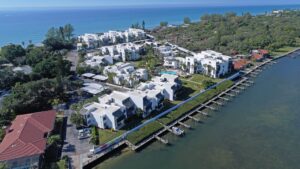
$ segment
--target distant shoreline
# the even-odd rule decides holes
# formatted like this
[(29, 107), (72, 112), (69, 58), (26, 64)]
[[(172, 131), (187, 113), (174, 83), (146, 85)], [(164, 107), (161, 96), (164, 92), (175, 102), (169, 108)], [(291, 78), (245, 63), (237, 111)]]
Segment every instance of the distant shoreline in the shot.
[(246, 5), (242, 4), (238, 5), (211, 5), (191, 4), (188, 5), (184, 4), (173, 4), (153, 5), (133, 5), (113, 6), (76, 6), (72, 7), (68, 6), (44, 7), (46, 6), (32, 7), (0, 7), (0, 12), (3, 11), (33, 11), (54, 10), (52, 11), (61, 10), (78, 10), (99, 9), (103, 10), (120, 9), (149, 9), (170, 8), (222, 8), (243, 7), (271, 7), (269, 6), (276, 7), (280, 7), (280, 10), (282, 6), (300, 6), (300, 2), (299, 4), (273, 4), (275, 5), (270, 4), (266, 4), (256, 5), (257, 4)]
[(248, 12), (254, 15), (261, 14), (278, 9), (300, 9), (300, 5), (297, 4), (293, 5), (273, 5), (251, 6), (191, 6), (187, 5), (179, 6), (145, 6), (141, 7), (137, 6), (125, 7), (96, 7), (92, 8), (88, 7), (76, 8), (65, 8), (61, 7), (53, 8), (34, 8), (34, 10), (30, 10), (27, 8), (13, 10), (5, 9), (7, 10), (0, 9), (0, 21), (7, 24), (0, 28), (1, 39), (0, 40), (0, 47), (12, 43), (21, 44), (22, 40), (26, 43), (30, 40), (35, 44), (40, 43), (48, 30), (52, 27), (56, 27), (70, 23), (74, 26), (76, 35), (80, 35), (86, 33), (101, 32), (105, 32), (109, 30), (122, 30), (126, 29), (137, 22), (141, 23), (144, 19), (146, 23), (146, 28), (151, 29), (159, 25), (161, 21), (166, 21), (170, 24), (175, 24), (177, 25), (183, 23), (184, 17), (189, 17), (194, 22), (199, 21), (200, 16), (207, 14), (223, 14), (229, 12), (234, 12), (240, 15), (243, 13)]

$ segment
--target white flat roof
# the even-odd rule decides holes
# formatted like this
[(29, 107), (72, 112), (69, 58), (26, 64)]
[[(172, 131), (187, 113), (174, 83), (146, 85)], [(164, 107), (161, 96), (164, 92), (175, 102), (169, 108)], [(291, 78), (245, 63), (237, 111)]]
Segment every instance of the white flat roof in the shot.
[(122, 101), (127, 99), (128, 97), (129, 99), (129, 95), (126, 94), (121, 92), (115, 91), (114, 90), (111, 94), (111, 97), (118, 100)]
[(99, 113), (100, 115), (104, 115), (104, 114), (108, 113), (112, 115), (113, 115), (113, 113), (117, 111), (122, 107), (115, 105), (110, 105), (98, 103), (95, 102), (90, 105), (84, 108), (87, 110), (96, 109), (90, 113)]
[(96, 75), (92, 73), (83, 73), (85, 74), (80, 75), (84, 77), (90, 78)]
[(102, 86), (102, 85), (94, 83), (85, 83), (84, 86), (86, 87), (83, 87), (80, 89), (94, 95), (100, 93), (106, 89)]
[(92, 77), (92, 78), (97, 80), (104, 81), (108, 79), (108, 77), (101, 75), (96, 75)]

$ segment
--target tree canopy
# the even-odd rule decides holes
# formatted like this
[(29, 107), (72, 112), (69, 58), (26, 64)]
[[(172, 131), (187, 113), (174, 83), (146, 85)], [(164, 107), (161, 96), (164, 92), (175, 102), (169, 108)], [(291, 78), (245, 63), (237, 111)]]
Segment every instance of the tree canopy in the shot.
[(222, 52), (226, 54), (231, 54), (233, 50), (242, 53), (247, 53), (253, 49), (263, 48), (271, 50), (271, 51), (285, 46), (295, 46), (296, 40), (300, 35), (300, 11), (288, 11), (280, 15), (261, 15), (253, 16), (248, 13), (239, 16), (234, 13), (228, 13), (223, 15), (217, 14), (207, 15), (203, 15), (200, 22), (194, 23), (187, 27), (179, 27), (163, 29), (155, 29), (152, 33), (160, 40), (166, 40), (193, 51), (198, 51), (210, 49)]
[(65, 93), (68, 91), (76, 89), (81, 84), (77, 84), (71, 81), (67, 78), (62, 79), (62, 81), (58, 81), (57, 79), (47, 79), (45, 78), (37, 81), (33, 81), (26, 83), (22, 84), (18, 83), (13, 87), (10, 95), (4, 98), (0, 112), (0, 124), (5, 124), (9, 123), (9, 121), (13, 119), (15, 115), (17, 115), (34, 112), (39, 111), (52, 109), (52, 104), (51, 104), (54, 99), (58, 99), (64, 101), (68, 100), (68, 95), (63, 93)]
[(23, 57), (25, 54), (25, 49), (20, 45), (12, 44), (8, 44), (10, 45), (3, 46), (1, 49), (1, 56), (8, 60), (10, 62), (14, 64), (19, 64), (18, 59), (19, 58)]
[(73, 48), (73, 44), (75, 40), (73, 37), (74, 33), (73, 35), (74, 30), (73, 26), (69, 24), (57, 28), (53, 27), (49, 29), (46, 35), (46, 38), (43, 42), (46, 48), (47, 49), (52, 51), (66, 49), (71, 49)]

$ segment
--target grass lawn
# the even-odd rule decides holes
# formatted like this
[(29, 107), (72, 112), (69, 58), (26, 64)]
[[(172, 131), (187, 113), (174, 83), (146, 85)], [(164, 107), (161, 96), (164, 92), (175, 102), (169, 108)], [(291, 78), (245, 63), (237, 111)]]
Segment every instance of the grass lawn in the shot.
[(223, 79), (220, 79), (216, 78), (217, 79), (212, 78), (199, 74), (196, 74), (192, 75), (192, 76), (189, 80), (196, 82), (201, 83), (205, 80), (210, 80), (217, 83), (218, 82), (219, 82)]
[(123, 134), (125, 132), (122, 130), (117, 131), (109, 130), (100, 129), (98, 130), (99, 132), (99, 136), (100, 144), (104, 144), (119, 136)]
[(210, 80), (217, 83), (218, 82), (219, 82), (223, 79), (216, 79), (212, 78), (199, 74), (195, 74), (188, 78), (180, 78), (180, 79), (182, 82), (183, 87), (182, 91), (178, 96), (181, 100), (185, 100), (190, 97), (194, 95), (200, 91), (204, 89), (204, 85), (201, 83), (206, 80)]
[(151, 123), (150, 123), (147, 125), (143, 127), (137, 131), (134, 132), (130, 134), (127, 138), (127, 140), (131, 142), (132, 144), (136, 144), (138, 143), (147, 137), (159, 130), (163, 127), (162, 125), (155, 121)]
[(284, 47), (282, 48), (281, 48), (273, 52), (272, 51), (272, 56), (276, 58), (277, 57), (281, 56), (290, 52), (297, 49), (298, 48), (300, 47)]
[(277, 57), (281, 56), (288, 53), (292, 51), (300, 48), (300, 38), (297, 38), (296, 41), (296, 47), (284, 47), (280, 48), (275, 51), (271, 52), (271, 55), (276, 58)]
[(182, 88), (180, 92), (177, 97), (178, 98), (182, 101), (183, 100), (185, 100), (190, 97), (194, 95), (203, 89), (205, 88), (201, 85), (200, 84), (194, 83), (190, 81), (186, 81), (185, 79), (181, 78), (182, 82)]

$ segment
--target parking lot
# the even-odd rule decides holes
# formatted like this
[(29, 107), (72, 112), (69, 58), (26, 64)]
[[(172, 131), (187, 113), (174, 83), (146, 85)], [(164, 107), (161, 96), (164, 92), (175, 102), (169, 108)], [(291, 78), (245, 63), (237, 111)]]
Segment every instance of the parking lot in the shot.
[(72, 158), (73, 166), (80, 166), (80, 154), (87, 153), (94, 146), (89, 143), (90, 139), (89, 138), (81, 139), (78, 138), (79, 134), (79, 132), (76, 128), (70, 121), (70, 117), (73, 112), (72, 110), (66, 110), (64, 114), (68, 117), (66, 130), (66, 134), (62, 151), (62, 156), (66, 155)]

